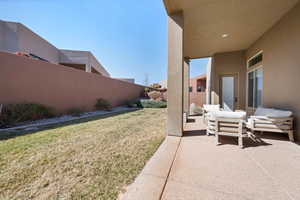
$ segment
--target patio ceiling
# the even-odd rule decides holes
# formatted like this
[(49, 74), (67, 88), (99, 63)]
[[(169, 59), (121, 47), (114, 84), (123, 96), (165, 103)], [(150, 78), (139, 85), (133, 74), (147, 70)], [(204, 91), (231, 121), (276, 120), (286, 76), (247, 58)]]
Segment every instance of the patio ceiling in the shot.
[(227, 52), (246, 49), (258, 39), (291, 9), (300, 1), (298, 0), (215, 0), (164, 0), (166, 9), (169, 15), (183, 10), (184, 18), (184, 53), (185, 57), (195, 58), (208, 57), (219, 52)]

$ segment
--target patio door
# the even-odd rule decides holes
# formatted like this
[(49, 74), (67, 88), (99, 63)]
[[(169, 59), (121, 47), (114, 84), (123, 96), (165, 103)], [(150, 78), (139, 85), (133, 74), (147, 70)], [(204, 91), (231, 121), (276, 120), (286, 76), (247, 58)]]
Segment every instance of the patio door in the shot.
[(262, 106), (263, 85), (263, 69), (261, 65), (260, 67), (252, 69), (253, 70), (248, 71), (247, 86), (248, 89), (247, 94), (247, 102), (248, 110), (255, 111), (255, 109), (261, 106)]
[(224, 110), (229, 111), (234, 111), (236, 108), (237, 98), (236, 93), (237, 95), (237, 75), (224, 75), (220, 77), (220, 97), (221, 106)]

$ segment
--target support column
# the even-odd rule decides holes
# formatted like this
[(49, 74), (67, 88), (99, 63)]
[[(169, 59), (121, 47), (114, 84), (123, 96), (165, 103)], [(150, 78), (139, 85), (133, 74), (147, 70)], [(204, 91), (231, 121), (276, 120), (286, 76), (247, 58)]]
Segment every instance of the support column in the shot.
[(212, 76), (212, 58), (210, 58), (207, 65), (207, 70), (206, 85), (206, 104), (210, 104), (212, 103), (211, 100), (211, 92)]
[(190, 104), (189, 99), (190, 95), (189, 91), (190, 83), (190, 60), (187, 58), (184, 59), (183, 80), (184, 84), (183, 82), (184, 87), (183, 92), (184, 92), (183, 97), (184, 95), (183, 104), (183, 112), (186, 113), (187, 117), (189, 114), (189, 110)]
[(178, 136), (182, 136), (183, 132), (183, 13), (177, 13), (168, 17), (168, 84), (167, 82), (168, 88), (168, 104), (167, 127), (167, 135)]

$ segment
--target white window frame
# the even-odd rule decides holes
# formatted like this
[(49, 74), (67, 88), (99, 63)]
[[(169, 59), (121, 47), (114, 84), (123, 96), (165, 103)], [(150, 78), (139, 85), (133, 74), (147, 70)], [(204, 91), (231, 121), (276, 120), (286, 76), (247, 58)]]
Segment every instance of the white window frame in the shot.
[[(262, 70), (262, 73), (264, 74), (263, 70), (263, 65), (259, 65), (259, 66), (251, 68), (251, 70), (248, 70), (247, 73), (247, 85), (246, 96), (246, 100), (247, 110), (249, 110), (254, 111), (256, 108), (254, 104), (255, 104), (255, 97), (257, 96), (253, 95), (253, 107), (249, 107), (248, 97), (249, 95), (249, 73), (253, 72), (260, 69)], [(254, 80), (253, 91), (256, 87), (256, 83)], [(262, 96), (262, 103), (263, 101), (263, 94)], [(263, 85), (262, 92), (264, 89), (263, 90), (264, 86)], [(264, 79), (264, 75), (263, 75), (263, 77)], [(254, 90), (253, 93), (254, 95)]]
[[(253, 95), (253, 106), (251, 107), (249, 107), (248, 97), (249, 95), (249, 73), (253, 72), (259, 69), (261, 69), (263, 74), (263, 78), (264, 78), (263, 65), (263, 60), (255, 65), (251, 66), (249, 66), (249, 61), (256, 57), (257, 56), (261, 54), (265, 54), (263, 52), (265, 51), (261, 50), (249, 58), (247, 60), (247, 66), (246, 83), (246, 107), (248, 111), (254, 112), (256, 108), (255, 107), (255, 95)], [(254, 83), (253, 88), (254, 90), (256, 86), (255, 80)], [(262, 96), (262, 103), (263, 101), (263, 94)], [(262, 92), (264, 87), (263, 85)]]
[[(256, 53), (256, 54), (251, 57), (247, 59), (247, 69), (250, 69), (256, 66), (257, 65), (249, 66), (249, 61), (256, 57), (257, 56), (261, 54), (263, 54), (263, 50), (260, 50), (260, 51)], [(263, 61), (257, 64), (260, 64), (259, 67)]]

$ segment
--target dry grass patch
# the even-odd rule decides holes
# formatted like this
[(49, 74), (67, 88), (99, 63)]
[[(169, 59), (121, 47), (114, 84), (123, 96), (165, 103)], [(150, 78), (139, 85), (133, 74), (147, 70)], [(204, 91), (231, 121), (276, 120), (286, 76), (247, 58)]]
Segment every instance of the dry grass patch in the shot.
[(165, 129), (165, 109), (144, 109), (142, 110), (101, 119), (94, 118), (87, 122), (81, 121), (63, 126), (37, 132), (33, 134), (25, 135), (10, 139), (0, 141), (0, 198), (11, 199), (116, 199), (122, 188), (131, 183), (141, 170), (147, 161), (153, 154), (164, 139)]

